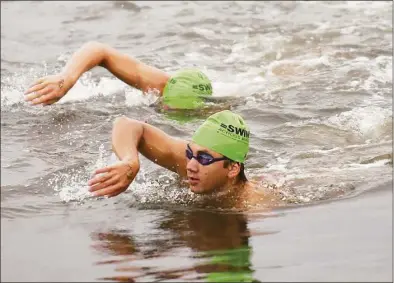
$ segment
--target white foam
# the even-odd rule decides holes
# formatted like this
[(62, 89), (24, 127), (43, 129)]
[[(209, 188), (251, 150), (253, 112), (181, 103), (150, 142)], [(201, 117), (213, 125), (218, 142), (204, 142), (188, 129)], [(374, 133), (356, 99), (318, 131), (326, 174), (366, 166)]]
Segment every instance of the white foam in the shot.
[[(175, 177), (175, 173), (165, 171), (157, 177), (153, 178), (151, 173), (147, 172), (145, 168), (141, 168), (136, 178), (127, 189), (128, 193), (122, 193), (121, 198), (131, 201), (135, 200), (139, 203), (157, 203), (161, 202), (182, 204), (191, 201), (195, 198), (194, 194), (189, 191), (186, 187), (182, 188), (173, 189)], [(66, 173), (58, 174), (48, 182), (52, 185), (55, 192), (63, 202), (68, 202), (75, 201), (78, 203), (83, 203), (92, 198), (92, 193), (89, 192), (87, 183), (91, 176), (93, 171), (99, 168), (111, 165), (119, 161), (114, 152), (108, 156), (103, 144), (100, 144), (98, 151), (98, 156), (96, 162), (91, 166)]]
[(328, 2), (318, 1), (304, 1), (306, 2), (301, 2), (305, 5), (314, 5), (325, 6), (326, 8), (337, 9), (345, 9), (359, 11), (359, 10), (365, 12), (366, 14), (371, 13), (376, 10), (380, 10), (385, 11), (393, 6), (391, 1), (332, 1)]
[[(34, 79), (31, 79), (37, 76), (34, 69), (30, 68), (27, 72), (23, 73), (15, 73), (10, 76), (2, 76), (1, 81), (1, 110), (2, 112), (11, 110), (11, 112), (16, 104), (22, 104), (26, 103), (27, 104), (24, 100), (24, 92)], [(44, 68), (45, 70), (45, 63)]]
[(13, 109), (9, 107), (20, 103), (24, 103), (24, 94), (20, 91), (15, 89), (7, 88), (2, 88), (1, 93), (1, 103), (2, 111), (6, 109)]
[(144, 94), (143, 92), (137, 89), (129, 87), (125, 91), (126, 105), (130, 107), (144, 105), (150, 105), (159, 99), (159, 97), (157, 94), (158, 90), (151, 90)]
[[(156, 94), (157, 90), (150, 90), (147, 94), (143, 94), (140, 90), (133, 88), (116, 78), (101, 77), (97, 84), (91, 77), (91, 72), (86, 72), (57, 104), (61, 104), (79, 101), (85, 101), (93, 97), (102, 96), (109, 97), (119, 93), (125, 95), (126, 105), (130, 106), (143, 105), (149, 105), (156, 101), (158, 97)], [(31, 75), (18, 75), (16, 74), (12, 77), (8, 77), (6, 82), (2, 81), (1, 96), (1, 101), (2, 111), (9, 111), (15, 104), (25, 104), (27, 107), (29, 104), (24, 101), (24, 92), (23, 85), (27, 85), (32, 83), (32, 81), (26, 82)]]
[[(305, 69), (305, 67), (313, 68), (321, 65), (325, 66), (329, 66), (331, 65), (329, 57), (326, 55), (318, 57), (306, 58), (289, 59), (276, 61), (272, 61), (266, 68), (270, 76), (278, 76), (277, 73), (274, 73), (274, 70), (280, 69), (284, 71), (284, 74), (288, 75), (297, 76), (304, 75), (309, 72), (313, 70)], [(288, 71), (292, 69), (294, 71)]]
[(71, 172), (58, 174), (48, 182), (53, 186), (54, 190), (58, 195), (61, 200), (65, 202), (75, 201), (82, 202), (92, 197), (92, 193), (89, 192), (87, 183), (92, 174), (95, 169), (101, 168), (107, 165), (107, 159), (105, 156), (105, 151), (104, 146), (105, 145), (101, 144), (98, 149), (99, 153), (96, 162), (93, 167), (84, 168), (77, 170), (71, 170)]
[(336, 127), (342, 130), (352, 131), (366, 138), (374, 139), (379, 137), (381, 133), (381, 129), (389, 119), (391, 120), (392, 116), (391, 109), (387, 109), (379, 107), (373, 106), (369, 106), (367, 107), (358, 107), (353, 109), (328, 118), (326, 122), (328, 125)]
[(67, 103), (73, 101), (77, 101), (86, 100), (93, 96), (96, 96), (97, 94), (92, 88), (83, 84), (79, 81), (77, 81), (75, 85), (68, 92), (58, 103), (60, 104)]
[(111, 96), (117, 93), (123, 93), (125, 97), (125, 102), (127, 106), (150, 105), (158, 99), (157, 90), (151, 90), (145, 94), (141, 91), (132, 87), (131, 87), (120, 80), (115, 78), (102, 77), (97, 85), (92, 81), (89, 77), (79, 80), (75, 86), (71, 89), (61, 101), (62, 103), (66, 102), (75, 101), (81, 101), (86, 100), (92, 97), (101, 95), (104, 96)]
[(208, 39), (215, 39), (215, 31), (211, 30), (212, 29), (208, 29), (197, 27), (193, 27), (192, 30), (196, 33)]
[(85, 73), (69, 91), (58, 103), (64, 103), (74, 101), (81, 101), (86, 100), (92, 97), (100, 95), (107, 96), (112, 95), (117, 92), (122, 91), (125, 89), (126, 84), (121, 81), (117, 79), (113, 79), (105, 77), (100, 78), (99, 84), (94, 83), (91, 77), (90, 73)]
[(372, 93), (382, 93), (379, 90), (380, 87), (379, 83), (384, 84), (391, 83), (391, 91), (392, 89), (392, 57), (386, 56), (377, 56), (373, 61), (369, 63), (367, 68), (369, 69), (371, 75), (364, 81), (363, 85), (363, 89), (375, 91)]

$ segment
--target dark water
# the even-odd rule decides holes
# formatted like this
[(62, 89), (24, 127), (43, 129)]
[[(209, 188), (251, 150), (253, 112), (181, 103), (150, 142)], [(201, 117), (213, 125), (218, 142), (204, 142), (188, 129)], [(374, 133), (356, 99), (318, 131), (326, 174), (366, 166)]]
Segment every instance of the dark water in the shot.
[[(1, 238), (2, 280), (111, 281), (127, 280), (144, 281), (245, 281), (392, 281), (392, 2), (143, 2), (36, 2), (1, 2)], [(197, 206), (198, 198), (176, 183), (174, 175), (143, 159), (139, 176), (125, 193), (114, 199), (93, 200), (87, 197), (86, 183), (94, 169), (114, 161), (110, 145), (111, 122), (119, 115), (145, 120), (173, 135), (187, 139), (204, 118), (204, 114), (185, 123), (170, 119), (149, 106), (156, 99), (151, 95), (145, 96), (98, 68), (84, 75), (64, 99), (50, 107), (32, 107), (23, 102), (23, 91), (36, 78), (59, 71), (73, 52), (89, 39), (104, 42), (171, 73), (185, 67), (198, 66), (213, 80), (214, 96), (222, 99), (247, 120), (251, 129), (251, 150), (246, 165), (248, 176), (278, 187), (283, 199), (289, 205), (269, 211), (260, 206), (248, 212), (220, 211)]]

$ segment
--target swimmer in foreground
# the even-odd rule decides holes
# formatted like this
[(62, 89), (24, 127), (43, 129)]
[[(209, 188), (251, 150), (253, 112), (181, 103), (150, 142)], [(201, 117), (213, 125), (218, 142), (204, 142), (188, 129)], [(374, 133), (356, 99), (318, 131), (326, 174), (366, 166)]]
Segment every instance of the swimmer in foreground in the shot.
[(146, 123), (124, 117), (120, 117), (115, 120), (112, 133), (112, 148), (120, 161), (112, 165), (96, 170), (93, 176), (88, 182), (89, 190), (95, 196), (105, 196), (112, 197), (124, 192), (135, 178), (140, 169), (139, 153), (158, 165), (174, 172), (187, 181), (191, 191), (197, 194), (211, 195), (234, 208), (242, 208), (246, 204), (260, 203), (269, 199), (255, 184), (247, 180), (244, 170), (244, 164), (249, 148), (249, 129), (242, 117), (228, 110), (224, 110), (209, 116), (206, 120), (194, 133), (190, 141), (180, 139), (170, 136), (160, 129)]
[(163, 110), (179, 109), (198, 109), (204, 106), (204, 97), (208, 98), (212, 96), (212, 87), (211, 82), (205, 74), (198, 70), (194, 69), (187, 69), (181, 70), (173, 76), (171, 76), (163, 71), (148, 65), (109, 46), (98, 42), (88, 42), (75, 52), (60, 74), (47, 76), (39, 79), (25, 91), (25, 100), (30, 102), (34, 105), (50, 105), (60, 100), (75, 84), (82, 74), (97, 66), (103, 67), (125, 83), (140, 90), (145, 94), (152, 91), (162, 98), (162, 106)]

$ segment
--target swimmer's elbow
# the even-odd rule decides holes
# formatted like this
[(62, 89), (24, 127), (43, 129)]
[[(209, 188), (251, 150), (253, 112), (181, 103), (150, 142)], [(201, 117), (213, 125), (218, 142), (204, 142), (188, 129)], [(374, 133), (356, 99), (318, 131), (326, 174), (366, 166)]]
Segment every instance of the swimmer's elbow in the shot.
[(82, 47), (82, 49), (86, 50), (88, 53), (93, 54), (95, 59), (98, 63), (98, 65), (104, 67), (107, 56), (110, 48), (111, 47), (103, 43), (96, 41), (87, 41)]
[(88, 41), (81, 47), (88, 50), (91, 52), (98, 53), (104, 55), (105, 51), (106, 51), (107, 45), (104, 44), (96, 41)]
[(113, 142), (116, 141), (121, 140), (128, 144), (133, 144), (138, 147), (141, 140), (144, 132), (144, 128), (143, 123), (137, 120), (132, 119), (125, 116), (120, 116), (115, 119), (113, 123), (113, 127), (112, 134)]
[(113, 128), (121, 128), (127, 130), (132, 130), (137, 128), (141, 130), (143, 130), (143, 123), (140, 121), (130, 118), (127, 117), (123, 115), (116, 118), (115, 119), (113, 123)]

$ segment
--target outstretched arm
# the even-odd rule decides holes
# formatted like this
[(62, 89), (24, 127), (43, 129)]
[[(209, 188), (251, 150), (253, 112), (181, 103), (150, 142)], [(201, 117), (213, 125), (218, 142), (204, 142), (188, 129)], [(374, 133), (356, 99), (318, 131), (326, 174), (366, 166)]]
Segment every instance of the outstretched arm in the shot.
[(31, 101), (34, 104), (41, 104), (48, 105), (56, 102), (62, 98), (75, 84), (82, 74), (96, 66), (101, 66), (105, 68), (118, 78), (128, 84), (145, 92), (150, 89), (158, 89), (160, 96), (164, 87), (169, 78), (168, 74), (152, 66), (146, 64), (107, 45), (96, 42), (88, 42), (75, 52), (60, 74), (44, 77), (39, 79), (25, 92), (27, 101)]
[[(187, 142), (182, 140), (171, 137), (161, 130), (148, 124), (135, 120), (124, 117), (120, 117), (115, 120), (112, 135), (112, 146), (115, 153), (120, 160), (118, 163), (101, 169), (96, 170), (95, 175), (89, 182), (90, 190), (97, 196), (114, 196), (126, 190), (137, 174), (140, 167), (140, 163), (138, 154), (139, 152), (153, 162), (182, 176), (186, 176), (186, 160), (185, 151)], [(99, 176), (96, 175), (103, 173), (103, 175)]]

